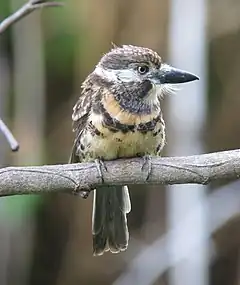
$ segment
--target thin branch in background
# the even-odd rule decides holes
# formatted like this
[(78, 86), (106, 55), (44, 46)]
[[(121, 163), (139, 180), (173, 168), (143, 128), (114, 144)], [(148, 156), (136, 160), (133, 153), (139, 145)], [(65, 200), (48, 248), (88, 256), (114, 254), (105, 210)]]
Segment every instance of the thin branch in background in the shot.
[(19, 147), (19, 143), (17, 141), (14, 137), (13, 135), (4, 122), (0, 119), (0, 129), (1, 131), (4, 135), (10, 146), (12, 151), (18, 151)]
[[(7, 28), (21, 19), (35, 10), (47, 7), (55, 7), (62, 6), (65, 4), (63, 3), (54, 1), (40, 0), (31, 0), (25, 4), (18, 10), (0, 23), (0, 34), (4, 32)], [(8, 142), (13, 152), (14, 151), (18, 151), (19, 147), (19, 144), (9, 129), (4, 122), (0, 118), (0, 129), (4, 135)]]
[(12, 151), (14, 151), (14, 152), (19, 150), (19, 145), (18, 141), (17, 141), (12, 133), (7, 126), (0, 117), (0, 130), (3, 134), (8, 142)]
[(11, 25), (17, 22), (21, 19), (35, 10), (47, 7), (57, 7), (62, 6), (65, 4), (60, 2), (54, 1), (32, 0), (31, 2), (31, 0), (25, 4), (18, 10), (0, 23), (0, 33), (2, 33)]

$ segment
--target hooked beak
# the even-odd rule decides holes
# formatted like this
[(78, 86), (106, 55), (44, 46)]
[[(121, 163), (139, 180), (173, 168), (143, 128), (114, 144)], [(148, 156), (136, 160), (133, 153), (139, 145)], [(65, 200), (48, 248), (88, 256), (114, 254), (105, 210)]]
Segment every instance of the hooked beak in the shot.
[(153, 79), (154, 79), (155, 83), (162, 84), (175, 84), (189, 82), (196, 80), (200, 80), (198, 79), (200, 78), (195, 75), (185, 71), (171, 67), (171, 66), (164, 64), (160, 70), (155, 75)]

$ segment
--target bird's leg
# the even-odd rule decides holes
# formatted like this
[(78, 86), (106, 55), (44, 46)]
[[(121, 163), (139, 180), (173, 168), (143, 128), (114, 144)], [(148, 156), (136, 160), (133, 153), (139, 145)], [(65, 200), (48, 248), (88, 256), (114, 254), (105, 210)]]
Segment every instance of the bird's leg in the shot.
[(152, 168), (152, 163), (151, 156), (149, 155), (144, 155), (143, 157), (144, 161), (142, 167), (142, 172), (146, 166), (147, 168), (147, 175), (146, 180), (147, 182), (151, 174)]
[(107, 170), (107, 168), (103, 160), (101, 159), (95, 159), (95, 162), (98, 173), (100, 178), (101, 178), (103, 184), (104, 183), (103, 172), (102, 174), (102, 169), (103, 167), (106, 172)]
[[(73, 192), (74, 195), (78, 195), (83, 198), (86, 199), (87, 199), (90, 193), (94, 188), (88, 187), (83, 188), (85, 189), (79, 189), (79, 187), (76, 187)], [(102, 183), (104, 183), (103, 172), (102, 174), (102, 169), (103, 167), (106, 172), (107, 170), (107, 168), (103, 160), (101, 159), (95, 159), (95, 162), (96, 166), (99, 176), (102, 181)]]

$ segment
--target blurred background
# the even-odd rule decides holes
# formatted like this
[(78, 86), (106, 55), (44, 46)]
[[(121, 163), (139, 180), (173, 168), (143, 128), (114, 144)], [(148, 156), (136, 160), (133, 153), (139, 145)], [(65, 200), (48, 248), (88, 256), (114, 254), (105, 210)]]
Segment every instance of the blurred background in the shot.
[[(198, 74), (201, 81), (183, 85), (178, 93), (163, 100), (162, 107), (167, 125), (167, 145), (163, 155), (187, 155), (238, 148), (240, 143), (240, 1), (226, 0), (67, 0), (65, 8), (50, 8), (35, 12), (15, 24), (0, 36), (0, 116), (9, 126), (20, 143), (20, 151), (16, 154), (11, 152), (4, 138), (0, 133), (0, 162), (2, 167), (10, 165), (34, 165), (64, 163), (68, 160), (73, 139), (71, 128), (71, 117), (72, 107), (80, 93), (81, 82), (91, 72), (101, 56), (111, 48), (111, 42), (118, 44), (131, 44), (149, 47), (159, 52), (163, 60), (177, 67)], [(0, 198), (0, 285), (16, 285), (134, 284), (185, 285), (240, 285), (240, 181), (222, 181), (206, 187), (193, 185), (141, 187), (131, 187), (132, 211), (128, 216), (131, 237), (128, 250), (118, 255), (107, 254), (98, 258), (92, 256), (91, 223), (92, 198), (84, 200), (66, 194), (20, 196)], [(24, 0), (0, 0), (0, 21), (24, 4)]]

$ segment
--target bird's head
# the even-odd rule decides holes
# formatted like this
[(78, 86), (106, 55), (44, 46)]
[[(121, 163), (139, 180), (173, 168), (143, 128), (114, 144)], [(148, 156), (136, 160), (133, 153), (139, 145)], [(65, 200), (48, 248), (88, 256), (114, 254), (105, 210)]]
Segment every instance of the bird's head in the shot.
[(101, 58), (93, 73), (94, 74), (101, 78), (101, 82), (106, 84), (114, 94), (117, 100), (121, 101), (121, 104), (135, 106), (136, 112), (139, 112), (141, 108), (154, 105), (165, 92), (171, 90), (171, 85), (193, 81), (198, 79), (197, 76), (182, 70), (174, 68), (162, 62), (161, 57), (154, 51), (148, 48), (140, 47), (129, 45), (124, 45), (120, 47), (115, 47)]

